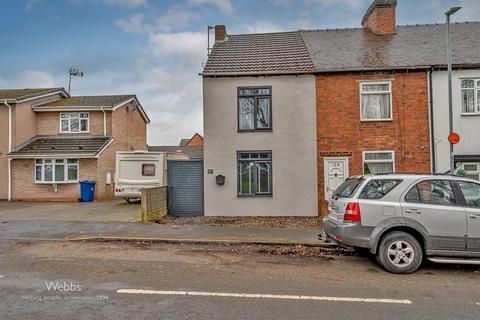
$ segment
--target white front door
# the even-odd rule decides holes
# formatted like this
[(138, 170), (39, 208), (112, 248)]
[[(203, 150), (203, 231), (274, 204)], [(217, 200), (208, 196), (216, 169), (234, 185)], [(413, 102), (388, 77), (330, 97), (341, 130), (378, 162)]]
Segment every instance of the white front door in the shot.
[(324, 172), (325, 194), (325, 199), (328, 200), (335, 190), (348, 178), (349, 174), (348, 162), (348, 158), (342, 157), (338, 157), (334, 158), (324, 158)]

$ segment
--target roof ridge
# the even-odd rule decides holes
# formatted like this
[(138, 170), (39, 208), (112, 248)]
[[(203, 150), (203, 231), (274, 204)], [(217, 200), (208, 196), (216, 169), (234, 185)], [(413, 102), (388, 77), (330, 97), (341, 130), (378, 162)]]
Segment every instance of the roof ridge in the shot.
[(300, 31), (298, 30), (292, 30), (288, 31), (284, 31), (266, 32), (256, 32), (250, 33), (232, 34), (228, 34), (228, 37), (233, 36), (233, 37), (238, 36), (258, 35), (265, 35), (278, 34), (293, 33), (297, 33)]
[(91, 97), (111, 97), (128, 96), (137, 96), (134, 94), (108, 94), (104, 95), (81, 95), (71, 96), (68, 98), (74, 98)]

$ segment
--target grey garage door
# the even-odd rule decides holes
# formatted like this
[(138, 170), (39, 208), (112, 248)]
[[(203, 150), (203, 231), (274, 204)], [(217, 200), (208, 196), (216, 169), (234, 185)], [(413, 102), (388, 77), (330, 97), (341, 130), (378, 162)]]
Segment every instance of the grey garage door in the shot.
[(199, 215), (203, 215), (203, 160), (169, 160), (167, 165), (168, 175), (168, 199), (169, 215), (181, 216), (186, 215), (190, 216)]

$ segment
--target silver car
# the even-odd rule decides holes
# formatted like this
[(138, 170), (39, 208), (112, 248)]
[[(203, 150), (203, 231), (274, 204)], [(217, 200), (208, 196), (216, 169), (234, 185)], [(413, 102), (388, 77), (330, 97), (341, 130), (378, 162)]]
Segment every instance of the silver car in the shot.
[(324, 231), (326, 237), (338, 243), (359, 248), (367, 248), (371, 254), (375, 254), (379, 264), (389, 271), (395, 273), (411, 273), (417, 270), (425, 257), (433, 262), (473, 264), (480, 263), (480, 182), (459, 176), (422, 174), (376, 174), (350, 177), (340, 186), (329, 200), (329, 214), (324, 219)]

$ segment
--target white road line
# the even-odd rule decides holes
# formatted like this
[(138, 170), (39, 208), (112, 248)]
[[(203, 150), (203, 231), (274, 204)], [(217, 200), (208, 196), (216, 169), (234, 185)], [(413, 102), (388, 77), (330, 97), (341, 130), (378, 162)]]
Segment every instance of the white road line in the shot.
[(1, 278), (5, 277), (5, 275), (0, 275), (0, 279)]
[(223, 297), (240, 298), (274, 299), (299, 300), (329, 301), (338, 302), (352, 302), (375, 303), (400, 304), (412, 304), (412, 301), (404, 299), (384, 299), (366, 298), (344, 297), (315, 296), (299, 295), (286, 295), (264, 294), (238, 293), (207, 292), (189, 291), (173, 291), (155, 290), (133, 289), (119, 289), (116, 293), (153, 295), (168, 295), (191, 296)]

